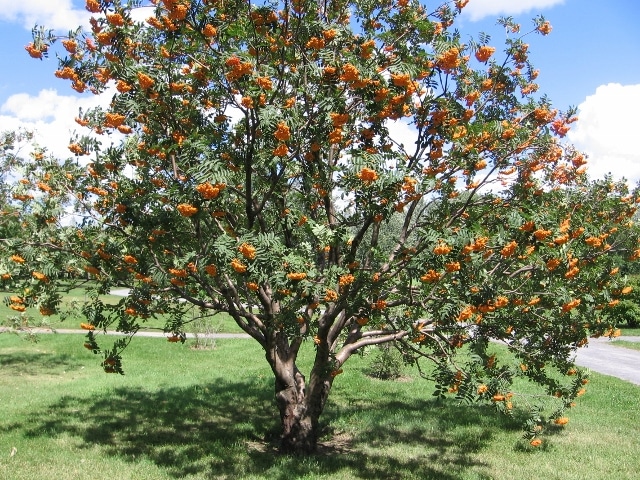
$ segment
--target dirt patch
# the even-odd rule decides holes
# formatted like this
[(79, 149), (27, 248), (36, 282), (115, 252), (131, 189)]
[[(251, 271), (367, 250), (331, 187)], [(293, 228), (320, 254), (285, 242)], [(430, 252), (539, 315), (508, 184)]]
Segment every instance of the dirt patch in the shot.
[[(351, 436), (345, 433), (337, 433), (330, 438), (324, 441), (318, 442), (318, 445), (316, 455), (325, 456), (348, 453), (354, 451), (352, 444), (353, 440)], [(277, 446), (277, 442), (267, 441), (250, 441), (246, 443), (247, 449), (249, 451), (265, 454), (275, 455), (279, 454)]]

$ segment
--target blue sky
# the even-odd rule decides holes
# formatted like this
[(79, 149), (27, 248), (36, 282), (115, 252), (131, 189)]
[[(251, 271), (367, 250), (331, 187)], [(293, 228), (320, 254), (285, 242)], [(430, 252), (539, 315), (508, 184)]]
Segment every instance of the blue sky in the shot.
[[(564, 110), (571, 105), (579, 107), (579, 120), (567, 138), (589, 155), (591, 176), (599, 177), (608, 172), (640, 182), (640, 64), (640, 1), (632, 0), (471, 0), (457, 24), (464, 41), (482, 31), (491, 35), (491, 44), (500, 52), (506, 33), (495, 23), (498, 16), (511, 14), (522, 26), (522, 33), (532, 28), (531, 18), (540, 14), (552, 23), (553, 31), (547, 37), (531, 33), (526, 39), (530, 46), (531, 60), (541, 72), (538, 81), (541, 93), (547, 94), (557, 108)], [(66, 155), (65, 148), (72, 130), (76, 127), (73, 121), (79, 107), (86, 108), (101, 101), (89, 94), (79, 95), (69, 88), (69, 83), (55, 78), (52, 73), (56, 68), (55, 57), (41, 62), (30, 58), (23, 48), (31, 39), (30, 30), (35, 23), (50, 27), (62, 34), (88, 19), (90, 14), (84, 10), (84, 0), (0, 0), (0, 130), (23, 126), (34, 128), (40, 133), (41, 143), (60, 155)], [(442, 1), (425, 0), (427, 7), (436, 8)]]

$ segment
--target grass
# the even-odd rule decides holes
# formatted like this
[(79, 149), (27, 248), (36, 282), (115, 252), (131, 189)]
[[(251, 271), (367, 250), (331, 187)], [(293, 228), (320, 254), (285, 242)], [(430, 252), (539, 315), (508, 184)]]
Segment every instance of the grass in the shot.
[(626, 348), (640, 351), (640, 342), (633, 342), (621, 340), (612, 340), (611, 344), (618, 347), (622, 347)]
[[(80, 312), (64, 320), (60, 315), (55, 315), (44, 317), (35, 309), (30, 309), (22, 316), (0, 301), (0, 326), (13, 324), (9, 319), (19, 317), (28, 321), (30, 325), (35, 326), (50, 327), (56, 329), (74, 329), (79, 328), (79, 324), (85, 320)], [(186, 327), (187, 332), (192, 333), (196, 327), (199, 334), (204, 329), (219, 333), (241, 333), (242, 331), (236, 324), (231, 317), (225, 314), (219, 314), (208, 319), (206, 327), (194, 324)], [(84, 288), (76, 288), (63, 295), (61, 310), (69, 309), (74, 304), (80, 304), (86, 300), (86, 294)], [(167, 320), (164, 316), (144, 320), (143, 329), (162, 330)], [(106, 304), (117, 304), (123, 297), (115, 295), (102, 295), (101, 300)], [(9, 297), (13, 293), (0, 291), (0, 298)]]
[[(68, 335), (42, 335), (38, 344), (29, 343), (14, 334), (0, 334), (0, 382), (3, 400), (0, 404), (0, 477), (8, 480), (45, 479), (195, 479), (222, 478), (267, 479), (357, 479), (382, 478), (466, 480), (528, 478), (599, 480), (603, 478), (635, 479), (640, 468), (637, 401), (640, 387), (593, 373), (590, 387), (570, 416), (572, 422), (549, 437), (542, 448), (534, 450), (520, 448), (520, 424), (516, 420), (498, 416), (490, 407), (457, 405), (454, 401), (439, 402), (432, 397), (433, 385), (419, 378), (409, 369), (401, 382), (379, 381), (364, 375), (372, 356), (352, 358), (336, 382), (325, 413), (322, 453), (305, 459), (275, 455), (274, 446), (278, 432), (278, 419), (273, 400), (271, 373), (258, 346), (251, 340), (218, 340), (215, 350), (198, 350), (152, 338), (137, 338), (126, 351), (125, 377), (103, 374), (96, 356), (81, 348), (79, 338)], [(304, 362), (309, 363), (313, 347), (309, 344)]]
[[(218, 314), (206, 320), (206, 326), (195, 324), (186, 326), (187, 332), (206, 333), (242, 333), (242, 331), (228, 314)], [(29, 323), (33, 326), (41, 326), (62, 329), (69, 328), (76, 329), (84, 319), (79, 313), (63, 321), (59, 315), (44, 317), (35, 309), (31, 309), (23, 317), (29, 317)], [(81, 303), (86, 300), (86, 294), (84, 288), (76, 288), (71, 290), (63, 296), (63, 304), (62, 309), (67, 308), (74, 303)], [(21, 316), (0, 301), (0, 326), (12, 324), (9, 319)], [(162, 330), (167, 319), (163, 316), (145, 320), (143, 325), (144, 329), (157, 330)], [(640, 336), (640, 328), (630, 328), (623, 324), (620, 328), (622, 336)], [(101, 300), (106, 304), (117, 304), (123, 297), (115, 295), (102, 295)], [(0, 298), (11, 296), (12, 292), (0, 291)]]
[(622, 337), (623, 336), (640, 336), (640, 328), (632, 328), (624, 326), (623, 326), (621, 327), (620, 328)]

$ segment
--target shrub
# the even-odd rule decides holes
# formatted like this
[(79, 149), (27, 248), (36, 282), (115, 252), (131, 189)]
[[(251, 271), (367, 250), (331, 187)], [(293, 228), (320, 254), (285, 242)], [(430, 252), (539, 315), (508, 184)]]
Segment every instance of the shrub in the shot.
[(630, 293), (624, 296), (609, 312), (609, 316), (617, 325), (626, 324), (630, 327), (633, 328), (640, 326), (640, 277), (631, 277), (628, 284), (632, 289)]
[(402, 376), (404, 362), (400, 352), (390, 344), (382, 344), (377, 349), (369, 367), (369, 375), (373, 377), (385, 380), (391, 380), (396, 379)]
[(619, 302), (610, 312), (610, 316), (618, 325), (626, 323), (629, 327), (634, 328), (640, 326), (640, 305), (635, 301), (630, 299), (626, 299)]

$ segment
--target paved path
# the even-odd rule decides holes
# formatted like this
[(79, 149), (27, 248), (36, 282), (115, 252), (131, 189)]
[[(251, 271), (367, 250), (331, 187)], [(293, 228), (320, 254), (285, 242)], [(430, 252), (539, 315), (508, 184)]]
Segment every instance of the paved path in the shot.
[[(577, 365), (585, 367), (602, 374), (616, 377), (635, 384), (640, 385), (640, 351), (611, 345), (612, 341), (607, 338), (591, 338), (588, 346), (578, 349), (575, 361)], [(86, 330), (72, 329), (55, 329), (57, 330), (35, 328), (30, 330), (34, 333), (87, 334)], [(251, 338), (245, 333), (216, 333), (207, 335), (201, 334), (200, 338), (215, 338), (219, 339), (230, 338)], [(159, 331), (140, 331), (135, 335), (150, 337), (167, 337), (167, 334)], [(636, 342), (640, 342), (640, 337), (620, 337), (620, 340)], [(0, 327), (0, 333), (11, 330), (10, 328)], [(106, 335), (122, 335), (121, 333), (110, 331)], [(194, 338), (195, 334), (187, 333), (187, 338)]]
[[(38, 328), (32, 328), (27, 331), (32, 333), (39, 334), (55, 333), (60, 334), (81, 334), (86, 335), (89, 331), (78, 329), (60, 329)], [(243, 338), (248, 339), (252, 337), (244, 333), (214, 333), (212, 334), (198, 334), (198, 338), (213, 338), (217, 339), (234, 338)], [(138, 331), (135, 336), (152, 337), (168, 337), (169, 334), (159, 331)], [(122, 333), (113, 331), (107, 331), (106, 335), (122, 336)], [(14, 331), (13, 329), (6, 327), (0, 327), (0, 333)], [(192, 333), (186, 333), (186, 338), (194, 338), (197, 336)], [(95, 330), (95, 334), (103, 334), (103, 330)]]
[[(611, 345), (612, 341), (607, 338), (592, 339), (589, 342), (588, 346), (578, 349), (576, 357), (576, 364), (590, 369), (593, 371), (625, 380), (635, 384), (640, 385), (640, 351)], [(619, 340), (636, 342), (640, 342), (640, 337), (619, 337)]]
[(113, 289), (109, 292), (111, 295), (118, 296), (125, 296), (129, 295), (130, 289), (128, 288), (120, 288), (118, 289)]

